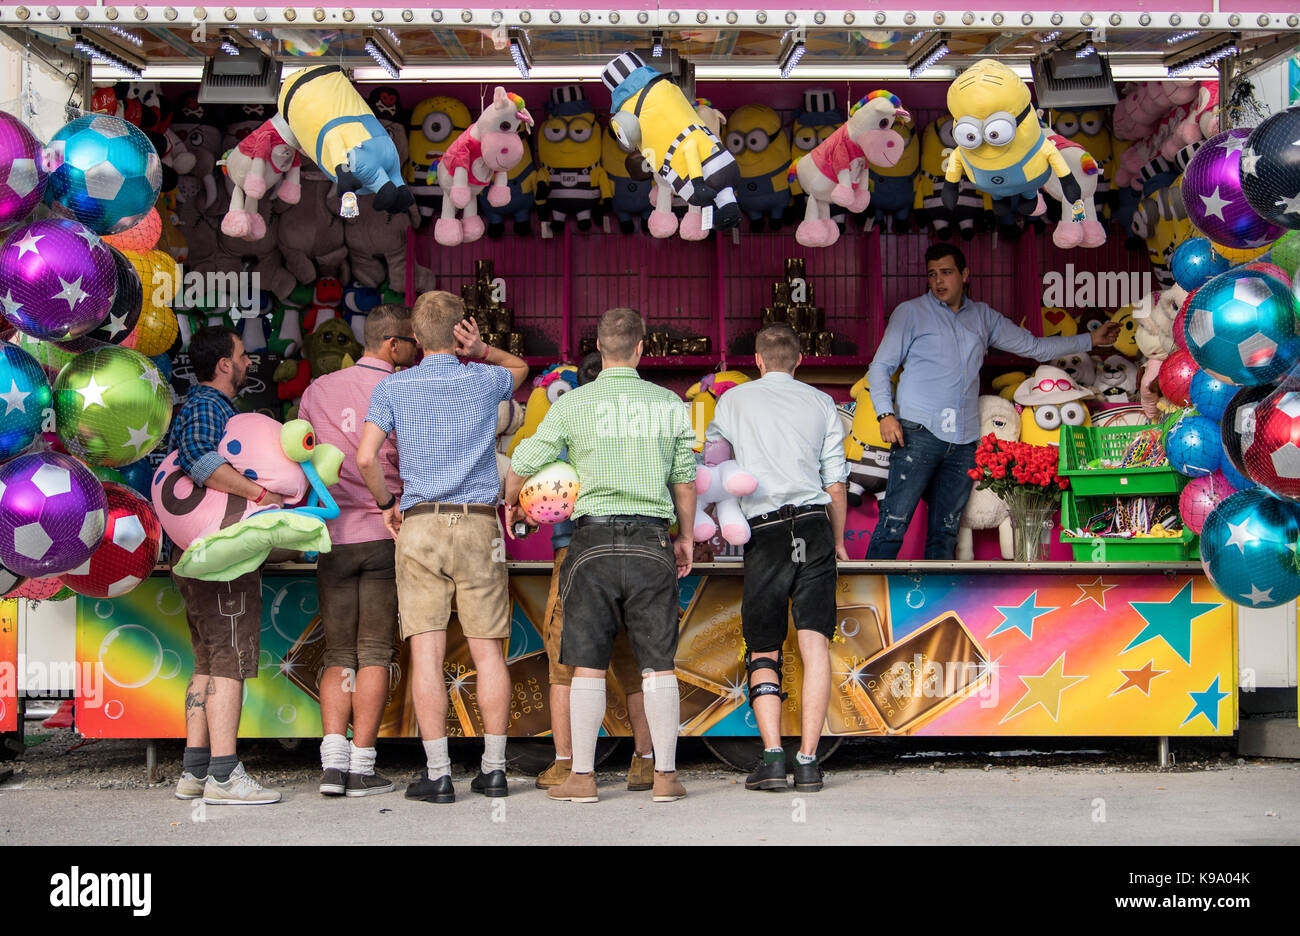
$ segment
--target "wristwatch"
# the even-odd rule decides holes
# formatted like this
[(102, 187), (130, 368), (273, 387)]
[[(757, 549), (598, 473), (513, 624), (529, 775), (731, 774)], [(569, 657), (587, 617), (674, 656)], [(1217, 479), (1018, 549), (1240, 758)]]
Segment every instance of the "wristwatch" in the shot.
[(381, 511), (386, 511), (392, 508), (395, 504), (397, 500), (396, 496), (390, 494), (390, 499), (384, 504), (376, 504)]

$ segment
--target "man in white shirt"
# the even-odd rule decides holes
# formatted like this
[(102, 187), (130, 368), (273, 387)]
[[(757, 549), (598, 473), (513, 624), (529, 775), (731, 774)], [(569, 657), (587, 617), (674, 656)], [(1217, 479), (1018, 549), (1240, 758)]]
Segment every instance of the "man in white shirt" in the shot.
[(786, 765), (780, 732), (782, 648), (792, 614), (804, 670), (801, 691), (802, 739), (794, 770), (794, 789), (805, 793), (821, 790), (824, 777), (815, 757), (830, 697), (829, 643), (836, 629), (836, 561), (848, 558), (843, 543), (848, 468), (843, 455), (843, 430), (832, 398), (793, 377), (802, 358), (798, 336), (788, 325), (771, 325), (757, 334), (755, 348), (760, 380), (734, 386), (721, 397), (706, 433), (706, 449), (723, 440), (731, 444), (737, 462), (759, 482), (754, 494), (741, 498), (741, 507), (752, 528), (744, 553), (745, 574), (742, 613), (750, 700), (765, 748), (762, 761), (745, 781), (747, 790), (786, 790)]

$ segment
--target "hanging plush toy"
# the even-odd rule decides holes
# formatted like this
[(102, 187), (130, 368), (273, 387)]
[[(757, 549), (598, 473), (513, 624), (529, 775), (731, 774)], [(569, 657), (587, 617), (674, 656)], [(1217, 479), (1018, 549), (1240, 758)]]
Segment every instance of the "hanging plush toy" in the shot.
[[(798, 181), (795, 166), (799, 159), (806, 155), (823, 142), (846, 120), (846, 115), (838, 106), (834, 89), (806, 89), (802, 95), (801, 105), (794, 115), (791, 128), (791, 146), (792, 158), (787, 175), (791, 193), (791, 217), (799, 217), (806, 209), (806, 197)], [(832, 217), (842, 228), (845, 222), (846, 214), (840, 206), (832, 206)]]
[(230, 183), (234, 186), (229, 209), (222, 222), (221, 231), (229, 236), (256, 239), (265, 235), (265, 228), (258, 210), (258, 202), (274, 190), (277, 197), (288, 205), (296, 204), (301, 197), (300, 174), (301, 159), (298, 150), (284, 140), (270, 120), (246, 137), (224, 159), (223, 164)]
[(908, 233), (911, 228), (911, 214), (917, 176), (920, 170), (920, 134), (908, 121), (895, 124), (895, 129), (905, 141), (902, 157), (893, 166), (873, 165), (868, 168), (871, 194), (871, 207), (875, 224), (885, 225), (888, 221), (890, 232), (896, 234)]
[(538, 174), (536, 162), (533, 155), (530, 129), (532, 125), (521, 122), (518, 130), (523, 149), (522, 158), (507, 172), (507, 186), (509, 190), (509, 200), (500, 207), (490, 204), (485, 193), (479, 194), (479, 210), (487, 225), (485, 234), (491, 238), (498, 238), (504, 233), (506, 221), (511, 222), (513, 233), (520, 236), (528, 236), (532, 234), (530, 219), (535, 206)]
[(580, 86), (571, 85), (553, 88), (550, 93), (547, 118), (540, 128), (538, 138), (538, 163), (537, 202), (540, 208), (539, 216), (554, 228), (560, 228), (570, 219), (574, 219), (580, 231), (590, 230), (593, 214), (607, 185), (601, 165), (600, 125)]
[(746, 104), (736, 110), (727, 122), (724, 137), (725, 145), (735, 158), (739, 169), (740, 179), (736, 192), (741, 209), (750, 220), (750, 231), (761, 232), (767, 225), (773, 230), (780, 230), (790, 201), (790, 186), (787, 178), (791, 155), (790, 143), (777, 111), (764, 104)]
[(1072, 206), (1065, 198), (1060, 180), (1051, 175), (1044, 184), (1042, 189), (1061, 203), (1062, 217), (1053, 232), (1052, 238), (1057, 247), (1066, 248), (1077, 246), (1098, 247), (1106, 243), (1106, 231), (1098, 218), (1094, 198), (1100, 176), (1098, 163), (1081, 145), (1056, 134), (1049, 134), (1049, 141), (1056, 146), (1071, 171), (1071, 177), (1079, 188), (1079, 199), (1085, 211), (1081, 221), (1070, 221)]
[[(630, 234), (636, 230), (636, 220), (640, 219), (643, 227), (647, 227), (654, 202), (655, 187), (654, 175), (648, 162), (639, 152), (627, 153), (619, 143), (613, 125), (608, 125), (602, 135), (601, 164), (606, 177), (605, 199), (608, 203), (606, 211), (613, 214), (621, 233)], [(675, 217), (672, 226), (676, 229)]]
[(1054, 131), (1069, 140), (1082, 146), (1098, 164), (1099, 170), (1096, 181), (1096, 188), (1093, 198), (1099, 213), (1106, 218), (1113, 216), (1113, 181), (1115, 169), (1115, 149), (1113, 137), (1107, 123), (1109, 111), (1102, 108), (1055, 110), (1051, 111), (1051, 124)]
[(867, 164), (892, 166), (902, 158), (905, 142), (893, 127), (896, 120), (910, 122), (911, 118), (896, 96), (886, 91), (875, 91), (860, 99), (852, 108), (847, 122), (796, 164), (795, 170), (802, 189), (808, 197), (804, 219), (796, 230), (796, 241), (806, 247), (830, 246), (839, 239), (840, 229), (830, 217), (829, 205), (835, 203), (855, 214), (866, 209), (871, 197), (867, 177)]
[[(733, 458), (712, 466), (697, 466), (696, 481), (697, 500), (693, 535), (697, 542), (709, 541), (719, 531), (727, 544), (742, 545), (750, 539), (751, 531), (740, 505), (739, 498), (753, 494), (757, 488), (757, 479), (743, 470)], [(716, 523), (704, 512), (709, 505), (715, 505)]]
[(1027, 86), (1010, 67), (997, 60), (983, 58), (957, 78), (948, 88), (947, 105), (955, 120), (953, 133), (957, 146), (946, 169), (943, 202), (950, 211), (956, 208), (959, 193), (956, 184), (964, 177), (993, 198), (994, 215), (1005, 218), (1014, 214), (1031, 215), (1038, 209), (1038, 190), (1054, 174), (1071, 209), (1062, 221), (1083, 222), (1084, 210), (1079, 186), (1064, 158), (1043, 132)]
[(413, 109), (410, 117), (407, 161), (403, 165), (404, 177), (409, 184), (419, 212), (421, 227), (440, 215), (443, 193), (437, 182), (437, 165), (445, 151), (469, 126), (472, 120), (468, 107), (458, 99), (439, 95), (422, 100)]
[(708, 374), (685, 391), (685, 399), (691, 403), (690, 418), (696, 437), (695, 451), (704, 453), (706, 462), (711, 461), (716, 462), (724, 460), (730, 456), (718, 454), (711, 448), (705, 447), (705, 433), (714, 416), (718, 399), (728, 390), (735, 386), (749, 381), (749, 377), (738, 371), (722, 371)]
[(357, 217), (356, 196), (360, 193), (375, 194), (375, 208), (392, 213), (405, 211), (414, 200), (402, 177), (398, 154), (386, 131), (338, 66), (314, 66), (293, 74), (283, 81), (279, 95), (279, 112), (273, 119), (282, 137), (313, 158), (316, 163), (338, 186), (342, 201), (341, 214), (345, 217)]
[[(532, 125), (533, 120), (520, 97), (497, 86), (492, 103), (469, 129), (455, 140), (440, 160), (437, 171), (438, 183), (444, 194), (441, 215), (435, 225), (434, 238), (442, 246), (454, 246), (475, 241), (482, 237), (486, 225), (477, 213), (477, 194), (486, 189), (489, 203), (501, 208), (511, 200), (506, 174), (524, 157), (525, 147), (518, 134), (519, 124)], [(456, 210), (464, 212), (461, 220), (456, 218)]]
[(533, 434), (554, 402), (562, 395), (577, 387), (577, 366), (561, 362), (549, 367), (533, 381), (533, 388), (525, 406), (523, 423), (514, 433), (504, 454), (511, 457), (518, 444)]
[(952, 152), (957, 148), (952, 136), (953, 120), (950, 114), (944, 113), (926, 127), (921, 136), (921, 169), (917, 176), (914, 202), (919, 224), (923, 227), (928, 225), (936, 238), (942, 240), (950, 239), (955, 230), (965, 240), (971, 240), (977, 232), (977, 223), (984, 209), (984, 197), (969, 180), (963, 179), (958, 182), (958, 197), (956, 206), (951, 210), (944, 205), (942, 197), (945, 175)]
[(621, 144), (629, 151), (639, 151), (654, 169), (660, 185), (666, 185), (687, 203), (688, 211), (679, 228), (683, 240), (702, 240), (710, 228), (729, 229), (739, 224), (741, 213), (734, 189), (741, 177), (735, 159), (709, 128), (702, 124), (700, 116), (678, 86), (632, 51), (614, 58), (602, 71), (602, 81), (612, 93), (611, 123)]

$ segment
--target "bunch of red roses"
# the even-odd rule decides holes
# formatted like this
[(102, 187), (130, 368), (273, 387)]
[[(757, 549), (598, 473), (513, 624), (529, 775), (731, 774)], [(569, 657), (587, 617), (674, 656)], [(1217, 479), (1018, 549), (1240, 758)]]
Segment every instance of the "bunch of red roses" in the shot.
[(1068, 488), (1068, 479), (1062, 478), (1057, 472), (1059, 457), (1057, 448), (1053, 446), (1038, 446), (1020, 442), (1003, 440), (990, 433), (981, 439), (975, 453), (975, 467), (968, 472), (969, 476), (978, 482), (977, 489), (993, 489), (995, 493), (1004, 498), (1018, 487), (1036, 487), (1042, 489), (1040, 493), (1058, 498), (1061, 490)]

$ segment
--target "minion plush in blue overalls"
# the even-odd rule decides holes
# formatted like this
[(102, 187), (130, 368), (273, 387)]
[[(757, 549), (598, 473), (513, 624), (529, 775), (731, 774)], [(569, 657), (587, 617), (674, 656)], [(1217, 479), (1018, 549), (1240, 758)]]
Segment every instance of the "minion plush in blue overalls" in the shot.
[(740, 173), (740, 182), (736, 190), (741, 209), (749, 219), (751, 231), (762, 231), (766, 221), (774, 231), (782, 226), (785, 211), (790, 202), (790, 184), (787, 178), (791, 157), (791, 146), (777, 111), (765, 104), (746, 104), (737, 109), (728, 120), (723, 138), (725, 147), (735, 157)]
[(485, 233), (490, 239), (503, 236), (506, 220), (511, 221), (515, 235), (527, 236), (532, 233), (530, 218), (534, 208), (538, 173), (533, 156), (528, 124), (520, 121), (519, 131), (524, 147), (524, 155), (514, 167), (507, 172), (507, 186), (511, 197), (504, 206), (494, 207), (488, 201), (486, 189), (478, 195), (479, 211), (487, 225)]
[(652, 208), (652, 202), (655, 186), (653, 169), (639, 150), (629, 153), (623, 150), (612, 126), (607, 126), (602, 136), (601, 164), (607, 180), (604, 196), (622, 234), (630, 234), (636, 230), (636, 219), (640, 219), (642, 227), (646, 227)]
[(1080, 188), (1064, 158), (1043, 131), (1026, 85), (1011, 68), (997, 60), (981, 59), (949, 85), (947, 104), (954, 119), (953, 134), (957, 147), (949, 159), (943, 194), (944, 205), (955, 209), (958, 195), (957, 185), (964, 176), (993, 198), (993, 213), (1001, 219), (1017, 214), (1029, 216), (1037, 212), (1040, 187), (1054, 174), (1059, 180), (1063, 194), (1072, 207), (1073, 220), (1082, 222), (1085, 213)]
[[(792, 154), (790, 167), (787, 175), (791, 196), (791, 216), (800, 218), (804, 217), (806, 197), (797, 179), (795, 164), (824, 141), (847, 119), (846, 115), (837, 105), (836, 94), (832, 89), (806, 89), (802, 95), (801, 107), (795, 113), (791, 129)], [(832, 203), (830, 207), (831, 217), (842, 229), (846, 215), (844, 207)]]

